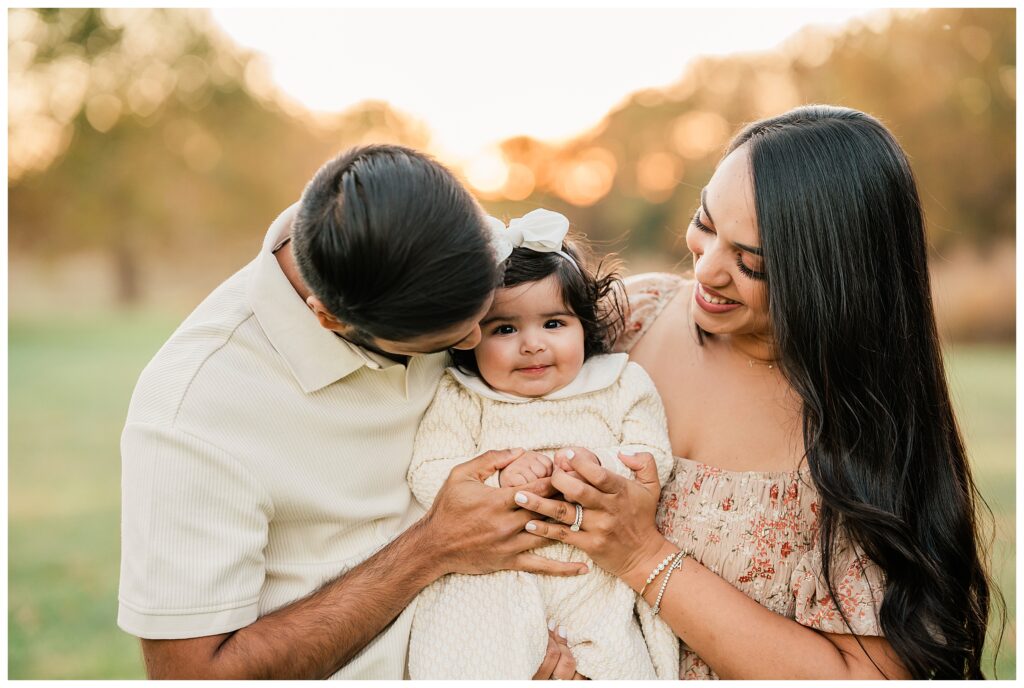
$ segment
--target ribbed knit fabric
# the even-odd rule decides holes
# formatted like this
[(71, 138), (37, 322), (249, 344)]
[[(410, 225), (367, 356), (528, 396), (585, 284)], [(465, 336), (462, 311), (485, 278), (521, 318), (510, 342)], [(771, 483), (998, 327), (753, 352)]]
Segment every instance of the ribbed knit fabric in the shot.
[[(564, 626), (579, 672), (593, 679), (677, 679), (680, 643), (673, 632), (627, 584), (595, 566), (584, 552), (560, 542), (534, 550), (537, 554), (561, 561), (586, 561), (591, 572), (581, 576), (565, 578), (510, 571), (481, 575), (448, 575), (428, 587), (418, 598), (409, 649), (409, 673), (413, 679), (529, 679), (539, 666), (546, 648), (548, 618)], [(486, 450), (522, 447), (551, 455), (557, 449), (573, 445), (594, 449), (604, 466), (620, 474), (633, 476), (615, 455), (620, 448), (653, 453), (662, 483), (668, 480), (673, 465), (664, 411), (654, 385), (644, 370), (621, 354), (590, 359), (586, 366), (617, 366), (622, 372), (609, 378), (604, 387), (570, 397), (514, 403), (484, 396), (462, 384), (456, 374), (445, 375), (418, 431), (409, 478), (415, 496), (425, 506), (429, 506), (452, 468)]]
[[(406, 480), (416, 428), (434, 393), (446, 359), (444, 354), (414, 357), (407, 367), (355, 348), (320, 326), (287, 280), (269, 249), (289, 225), (292, 208), (274, 222), (258, 258), (219, 287), (188, 317), (142, 373), (131, 402), (122, 441), (122, 557), (118, 624), (127, 632), (146, 638), (187, 638), (228, 632), (249, 624), (262, 615), (302, 597), (366, 559), (424, 512), (411, 497)], [(403, 678), (412, 606), (343, 669), (334, 678)]]

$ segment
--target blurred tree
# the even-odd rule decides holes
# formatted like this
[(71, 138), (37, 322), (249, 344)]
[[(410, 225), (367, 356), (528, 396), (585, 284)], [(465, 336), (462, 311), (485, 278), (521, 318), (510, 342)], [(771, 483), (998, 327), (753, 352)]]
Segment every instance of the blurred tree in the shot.
[(679, 239), (729, 138), (745, 123), (807, 103), (829, 103), (850, 106), (877, 116), (891, 128), (910, 156), (919, 182), (932, 245), (941, 249), (960, 242), (981, 245), (1015, 236), (1015, 9), (938, 9), (878, 13), (852, 23), (838, 36), (811, 27), (771, 53), (700, 59), (691, 64), (677, 84), (634, 94), (595, 129), (558, 148), (527, 139), (511, 139), (501, 150), (510, 169), (522, 166), (535, 180), (535, 192), (525, 198), (519, 193), (493, 198), (489, 205), (496, 208), (526, 208), (542, 202), (564, 207), (576, 225), (600, 239), (618, 239), (628, 232), (630, 251), (662, 252), (681, 260), (687, 252)]
[[(270, 217), (296, 198), (316, 167), (341, 148), (366, 141), (394, 141), (426, 149), (431, 141), (426, 127), (379, 102), (369, 102), (336, 116), (314, 116), (276, 92), (261, 57), (241, 50), (217, 30), (206, 11), (138, 9), (9, 10), (9, 233), (11, 250), (54, 256), (98, 247), (110, 255), (124, 302), (137, 298), (145, 280), (144, 259), (185, 260), (198, 253), (222, 250), (229, 242), (258, 235)], [(730, 136), (744, 123), (811, 101), (848, 105), (878, 116), (893, 130), (910, 155), (919, 180), (932, 243), (940, 250), (958, 243), (984, 245), (1015, 236), (1015, 10), (950, 8), (875, 13), (837, 33), (809, 27), (772, 52), (697, 59), (672, 86), (635, 93), (595, 128), (560, 146), (522, 137), (506, 140), (500, 148), (509, 173), (503, 190), (482, 196), (493, 213), (514, 216), (539, 205), (563, 210), (593, 239), (615, 244), (628, 236), (630, 252), (662, 253), (672, 262), (687, 255), (680, 236)]]
[(238, 49), (216, 29), (206, 11), (119, 9), (16, 9), (9, 12), (9, 216), (11, 249), (51, 257), (98, 247), (110, 256), (120, 301), (129, 304), (141, 297), (145, 278), (144, 257), (183, 261), (199, 252), (217, 252), (233, 237), (259, 238), (268, 221), (299, 196), (304, 185), (318, 166), (340, 149), (367, 141), (392, 141), (425, 148), (430, 143), (425, 128), (380, 103), (367, 103), (341, 115), (315, 118), (274, 91), (261, 58)]

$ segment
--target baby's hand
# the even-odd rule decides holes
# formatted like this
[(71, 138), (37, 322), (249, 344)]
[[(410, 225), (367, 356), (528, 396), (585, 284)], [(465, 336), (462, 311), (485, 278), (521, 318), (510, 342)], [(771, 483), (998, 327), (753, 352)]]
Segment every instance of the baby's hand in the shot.
[(545, 456), (537, 452), (528, 451), (499, 472), (499, 486), (504, 487), (517, 487), (541, 478), (551, 476), (553, 472), (552, 461)]
[(555, 465), (561, 470), (575, 477), (577, 475), (570, 463), (573, 458), (578, 456), (578, 460), (590, 462), (596, 465), (600, 465), (598, 458), (589, 452), (578, 453), (571, 449), (562, 449), (555, 453)]

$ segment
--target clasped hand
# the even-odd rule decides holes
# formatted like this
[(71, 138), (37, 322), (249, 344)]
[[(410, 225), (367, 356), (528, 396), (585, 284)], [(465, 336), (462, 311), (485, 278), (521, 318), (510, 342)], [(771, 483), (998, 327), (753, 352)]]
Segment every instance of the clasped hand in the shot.
[[(533, 514), (520, 508), (514, 500), (515, 487), (493, 488), (484, 484), (485, 479), (510, 464), (525, 453), (522, 449), (489, 451), (454, 468), (439, 492), (423, 521), (430, 534), (429, 540), (439, 563), (438, 574), (455, 573), (477, 574), (509, 569), (553, 575), (575, 575), (587, 572), (587, 565), (576, 562), (558, 562), (529, 552), (545, 541), (523, 529)], [(549, 476), (522, 485), (534, 494), (548, 496), (555, 494)]]
[[(655, 526), (655, 515), (660, 494), (660, 485), (653, 457), (649, 453), (619, 454), (620, 460), (635, 473), (635, 480), (623, 478), (602, 467), (594, 454), (585, 448), (574, 447), (556, 452), (553, 473), (549, 479), (551, 488), (563, 495), (564, 499), (554, 499), (544, 491), (534, 491), (534, 483), (526, 484), (515, 493), (515, 501), (519, 506), (552, 520), (531, 519), (524, 526), (527, 532), (549, 539), (561, 541), (584, 550), (602, 569), (627, 580), (639, 563), (649, 560), (666, 542)], [(583, 524), (578, 532), (573, 532), (569, 527), (576, 519), (575, 503), (584, 508)]]

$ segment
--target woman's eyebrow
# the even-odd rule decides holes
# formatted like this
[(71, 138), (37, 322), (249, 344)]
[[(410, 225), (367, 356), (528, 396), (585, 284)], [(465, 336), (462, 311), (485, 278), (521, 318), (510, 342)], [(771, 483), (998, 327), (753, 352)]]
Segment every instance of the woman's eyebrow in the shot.
[[(763, 256), (762, 248), (750, 246), (736, 242), (732, 242), (737, 248), (757, 256)], [(712, 216), (707, 207), (706, 200), (706, 187), (701, 190), (701, 204), (708, 219), (710, 225), (714, 226), (715, 224)]]

